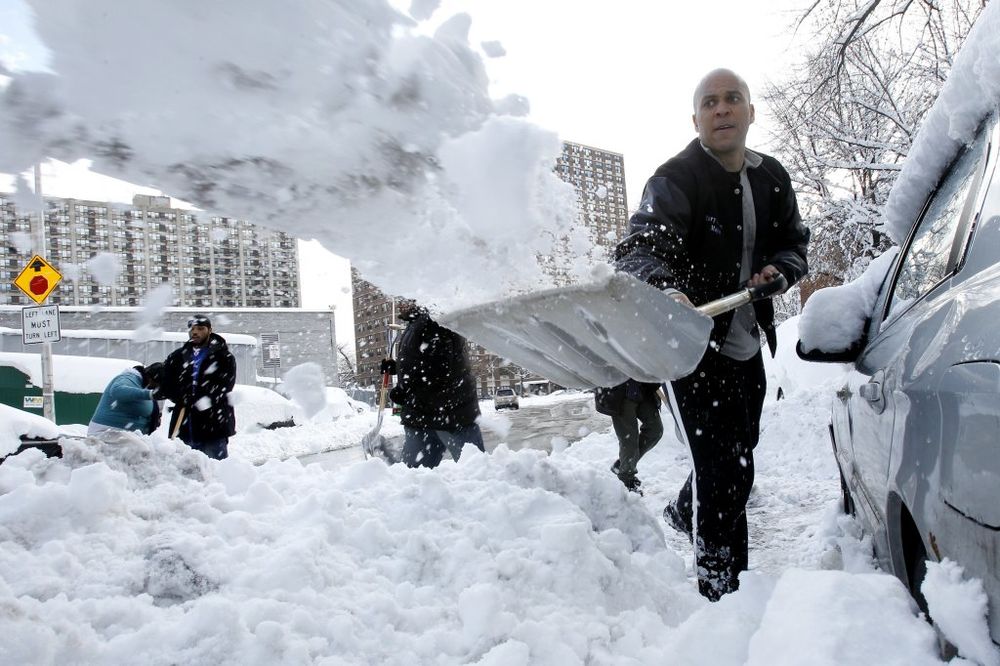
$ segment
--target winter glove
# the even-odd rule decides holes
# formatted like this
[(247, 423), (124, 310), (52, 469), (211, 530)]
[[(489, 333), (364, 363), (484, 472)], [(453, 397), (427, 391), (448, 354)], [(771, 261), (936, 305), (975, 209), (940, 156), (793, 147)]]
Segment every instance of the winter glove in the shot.
[(399, 385), (396, 385), (390, 390), (389, 395), (390, 400), (394, 403), (398, 404), (402, 404), (404, 399), (404, 393)]
[(396, 361), (390, 358), (386, 358), (381, 361), (380, 368), (380, 373), (383, 374), (396, 375)]

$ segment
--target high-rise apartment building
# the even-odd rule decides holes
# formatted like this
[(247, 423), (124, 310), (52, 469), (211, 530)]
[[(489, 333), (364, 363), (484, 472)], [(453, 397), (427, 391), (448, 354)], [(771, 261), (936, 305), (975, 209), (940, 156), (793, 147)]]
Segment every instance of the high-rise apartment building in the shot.
[[(132, 206), (67, 198), (46, 198), (45, 228), (46, 244), (44, 255), (67, 278), (49, 298), (49, 303), (67, 305), (142, 306), (148, 292), (164, 283), (171, 284), (175, 304), (184, 307), (298, 308), (300, 304), (298, 253), (296, 240), (284, 233), (266, 229), (235, 218), (199, 216), (195, 211), (173, 208), (169, 197), (135, 195)], [(26, 258), (16, 250), (29, 237), (31, 212), (18, 212), (9, 195), (0, 193), (0, 247), (4, 251), (0, 266), (0, 282), (8, 283), (15, 278)], [(14, 288), (0, 291), (0, 305), (30, 305), (30, 300)], [(101, 253), (111, 256), (94, 264), (93, 258)]]
[[(625, 234), (628, 218), (623, 158), (622, 154), (564, 141), (562, 154), (557, 160), (555, 171), (560, 178), (574, 186), (578, 195), (580, 221), (591, 230), (594, 243), (608, 253)], [(393, 320), (393, 300), (352, 269), (352, 278), (357, 374), (359, 386), (373, 386), (378, 385), (380, 360), (388, 355), (387, 331)], [(475, 344), (469, 343), (469, 355), (481, 396), (491, 395), (497, 386), (512, 386), (524, 379), (526, 373)]]
[(361, 278), (359, 273), (353, 267), (351, 271), (352, 285), (352, 300), (355, 338), (356, 370), (356, 378), (359, 386), (366, 387), (378, 385), (380, 378), (380, 361), (389, 356), (389, 341), (390, 325), (395, 323), (395, 299), (386, 295), (374, 285)]
[(561, 179), (573, 185), (578, 195), (580, 221), (591, 230), (594, 242), (610, 252), (624, 235), (628, 221), (628, 213), (623, 155), (605, 150), (571, 142), (563, 142), (563, 151), (556, 164), (555, 171)]

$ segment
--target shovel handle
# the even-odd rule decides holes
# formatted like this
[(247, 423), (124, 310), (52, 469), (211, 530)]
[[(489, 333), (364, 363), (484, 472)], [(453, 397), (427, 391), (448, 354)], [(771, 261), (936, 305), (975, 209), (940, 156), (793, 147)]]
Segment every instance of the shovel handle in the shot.
[(169, 435), (169, 439), (175, 439), (178, 435), (181, 429), (182, 423), (185, 417), (186, 408), (182, 405), (177, 412), (177, 420), (175, 426), (173, 430)]
[(697, 307), (698, 311), (710, 317), (714, 317), (752, 302), (773, 296), (784, 291), (788, 286), (786, 278), (779, 273), (774, 280), (755, 287), (744, 289), (735, 293)]

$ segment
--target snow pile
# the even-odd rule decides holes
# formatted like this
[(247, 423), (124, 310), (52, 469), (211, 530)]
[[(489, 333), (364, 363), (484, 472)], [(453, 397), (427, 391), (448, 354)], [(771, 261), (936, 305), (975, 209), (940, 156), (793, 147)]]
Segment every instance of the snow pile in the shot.
[[(240, 217), (322, 243), (351, 262), (387, 292), (410, 295), (425, 303), (451, 307), (492, 299), (510, 292), (552, 284), (537, 259), (555, 255), (585, 234), (575, 226), (574, 190), (551, 172), (562, 145), (557, 136), (510, 115), (526, 111), (523, 98), (491, 99), (482, 55), (468, 43), (469, 17), (461, 13), (441, 22), (430, 36), (423, 24), (397, 11), (385, 0), (362, 0), (350, 3), (302, 0), (291, 13), (282, 5), (259, 5), (251, 13), (241, 0), (166, 5), (156, 0), (33, 0), (37, 32), (51, 53), (51, 72), (13, 72), (0, 95), (0, 171), (17, 173), (46, 156), (70, 162), (90, 158), (96, 171), (159, 189), (213, 213)], [(412, 10), (421, 20), (433, 14), (437, 3), (418, 3)], [(489, 56), (499, 56), (500, 45), (490, 44)], [(156, 26), (157, 39), (149, 39), (149, 26)]]
[(831, 353), (846, 351), (861, 340), (866, 333), (866, 326), (873, 313), (883, 283), (899, 251), (899, 247), (892, 247), (871, 262), (863, 274), (854, 281), (835, 287), (824, 288), (814, 292), (805, 305), (799, 323), (799, 335), (805, 352), (816, 350)]
[[(776, 386), (770, 383), (748, 512), (752, 541), (749, 567), (739, 591), (712, 605), (697, 594), (687, 538), (661, 526), (660, 511), (688, 475), (688, 454), (667, 420), (666, 436), (639, 464), (645, 497), (627, 493), (607, 468), (619, 452), (611, 429), (586, 433), (548, 457), (538, 450), (510, 451), (521, 445), (518, 426), (501, 435), (506, 444), (487, 455), (469, 449), (458, 464), (447, 461), (435, 470), (411, 470), (373, 460), (328, 468), (281, 459), (297, 453), (353, 446), (374, 423), (375, 413), (271, 431), (242, 431), (231, 439), (229, 460), (213, 461), (158, 433), (148, 437), (111, 432), (99, 439), (64, 439), (65, 459), (44, 459), (39, 451), (29, 451), (0, 464), (0, 595), (8, 611), (0, 616), (0, 663), (332, 663), (482, 664), (523, 665), (603, 664), (758, 665), (938, 664), (934, 632), (919, 616), (899, 580), (875, 571), (868, 540), (859, 540), (857, 522), (837, 511), (839, 484), (827, 437), (829, 393), (799, 374), (803, 364), (782, 368), (770, 372), (788, 378), (785, 399), (774, 400)], [(941, 625), (961, 628), (953, 637), (967, 656), (992, 664), (987, 632), (980, 587), (948, 569), (944, 581), (933, 577), (924, 590)], [(521, 413), (535, 405), (547, 413), (592, 411), (592, 395), (566, 391), (558, 396), (524, 398)], [(271, 390), (237, 387), (237, 419), (264, 412), (265, 404), (295, 406)], [(789, 357), (794, 322), (779, 329), (779, 359)], [(401, 437), (398, 419), (387, 416), (383, 434)]]
[[(748, 574), (741, 591), (711, 605), (697, 594), (681, 557), (664, 545), (659, 518), (605, 470), (572, 455), (498, 449), (490, 456), (469, 450), (459, 463), (446, 462), (436, 470), (411, 470), (370, 460), (334, 473), (292, 461), (254, 466), (234, 459), (216, 462), (173, 442), (117, 433), (103, 439), (65, 440), (62, 461), (29, 452), (0, 465), (0, 590), (9, 610), (0, 621), (6, 639), (0, 646), (2, 663), (458, 663), (558, 665), (577, 663), (772, 664), (809, 662), (829, 666), (854, 663), (933, 664), (932, 629), (912, 613), (902, 586), (891, 576), (793, 569), (780, 575)], [(599, 446), (606, 455), (613, 437), (606, 435)]]
[(290, 368), (285, 374), (281, 388), (284, 393), (304, 411), (306, 419), (310, 419), (326, 406), (327, 398), (325, 390), (325, 379), (323, 371), (319, 364), (312, 362), (306, 362)]
[(946, 558), (940, 562), (928, 562), (927, 575), (921, 587), (928, 604), (929, 612), (946, 638), (957, 647), (960, 655), (984, 666), (1000, 666), (1000, 654), (991, 640), (985, 622), (988, 611), (988, 600), (980, 580), (963, 580), (963, 568)]
[[(52, 359), (53, 387), (56, 391), (76, 394), (89, 393), (102, 393), (109, 382), (123, 370), (140, 364), (133, 360), (114, 358), (57, 355), (53, 354)], [(37, 353), (0, 352), (0, 366), (12, 367), (27, 375), (31, 383), (38, 387), (43, 386), (41, 355)]]
[(41, 438), (52, 439), (59, 435), (59, 428), (50, 421), (40, 416), (10, 407), (4, 404), (0, 404), (0, 457), (7, 455), (17, 450), (21, 443), (20, 436), (25, 435), (30, 438)]

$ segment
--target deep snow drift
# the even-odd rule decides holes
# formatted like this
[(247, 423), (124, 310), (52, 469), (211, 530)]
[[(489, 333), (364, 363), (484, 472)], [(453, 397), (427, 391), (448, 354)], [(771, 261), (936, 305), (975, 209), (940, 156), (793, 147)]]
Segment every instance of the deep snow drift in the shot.
[[(750, 501), (751, 565), (739, 591), (712, 605), (698, 595), (692, 576), (691, 550), (685, 538), (663, 527), (659, 511), (687, 474), (687, 455), (667, 418), (665, 439), (639, 464), (647, 495), (628, 494), (607, 468), (618, 450), (610, 427), (555, 446), (553, 455), (500, 447), (490, 454), (467, 452), (459, 463), (446, 462), (435, 470), (411, 470), (373, 460), (331, 470), (290, 459), (255, 466), (248, 461), (258, 438), (354, 446), (375, 415), (317, 415), (307, 426), (233, 437), (230, 459), (218, 463), (156, 435), (64, 440), (63, 460), (24, 453), (0, 465), (0, 628), (0, 663), (371, 664), (796, 664), (937, 664), (934, 630), (919, 617), (901, 582), (873, 569), (867, 540), (861, 539), (854, 521), (838, 512), (838, 481), (826, 434), (829, 388), (842, 370), (805, 365), (794, 358), (794, 320), (781, 328), (782, 353), (768, 368), (771, 385), (757, 457), (757, 481)], [(932, 565), (941, 617), (954, 618), (968, 650), (989, 656), (981, 589), (952, 566)], [(526, 398), (521, 407), (545, 419), (547, 399)], [(570, 393), (561, 398), (590, 410), (591, 395)], [(507, 416), (491, 414), (491, 428), (499, 430)], [(786, 400), (772, 401), (778, 383), (785, 387)]]

